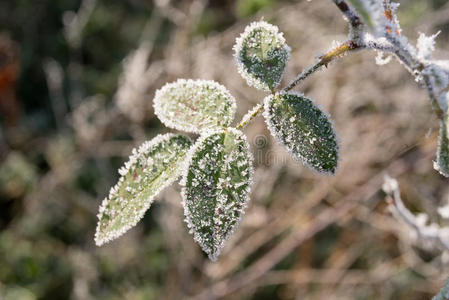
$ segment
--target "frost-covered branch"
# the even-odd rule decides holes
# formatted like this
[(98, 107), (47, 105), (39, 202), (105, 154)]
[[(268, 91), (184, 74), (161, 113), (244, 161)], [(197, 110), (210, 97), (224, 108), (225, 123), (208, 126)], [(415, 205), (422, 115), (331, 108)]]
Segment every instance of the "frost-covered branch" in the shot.
[(358, 27), (363, 25), (362, 21), (358, 14), (346, 1), (342, 0), (332, 0), (336, 5), (342, 12), (352, 27)]
[[(360, 7), (365, 8), (365, 14), (372, 17), (368, 22), (364, 20), (359, 12), (344, 0), (332, 0), (342, 13), (350, 26), (347, 40), (318, 57), (318, 61), (298, 74), (282, 91), (287, 93), (311, 75), (320, 70), (336, 59), (356, 50), (369, 49), (379, 52), (379, 56), (376, 61), (380, 64), (384, 64), (390, 61), (389, 57), (380, 61), (381, 54), (393, 55), (414, 77), (416, 81), (422, 84), (426, 89), (435, 112), (440, 119), (447, 109), (449, 93), (446, 93), (449, 86), (449, 61), (431, 61), (431, 55), (434, 50), (435, 39), (438, 34), (428, 37), (421, 33), (416, 48), (408, 42), (407, 38), (401, 35), (401, 29), (395, 12), (399, 4), (392, 3), (388, 0), (382, 1), (353, 0), (353, 2), (360, 3)], [(249, 121), (258, 115), (261, 110), (254, 110), (250, 117)], [(239, 126), (244, 127), (250, 122), (242, 121)], [(368, 31), (371, 27), (373, 33)]]
[(302, 71), (296, 78), (292, 80), (288, 86), (283, 89), (284, 92), (288, 92), (301, 82), (320, 69), (324, 66), (326, 66), (331, 62), (336, 59), (343, 56), (349, 52), (349, 51), (361, 48), (355, 43), (351, 40), (348, 41), (343, 43), (333, 48), (325, 54), (319, 57), (319, 61), (310, 67)]
[(427, 224), (428, 218), (428, 214), (422, 214), (414, 215), (404, 204), (401, 198), (398, 182), (393, 178), (386, 175), (383, 187), (384, 192), (387, 194), (387, 201), (394, 216), (406, 224), (410, 228), (417, 239), (427, 243), (432, 246), (448, 251), (449, 249), (449, 228), (440, 226), (436, 223)]
[(358, 4), (360, 12), (353, 8), (345, 0), (332, 0), (344, 15), (348, 21), (350, 28), (349, 38), (360, 48), (372, 49), (378, 51), (394, 55), (415, 78), (415, 80), (423, 85), (427, 91), (436, 113), (441, 118), (446, 111), (449, 95), (447, 92), (449, 85), (449, 63), (433, 60), (431, 55), (435, 48), (435, 39), (438, 34), (433, 35), (429, 37), (421, 33), (418, 40), (417, 47), (413, 46), (402, 34), (398, 19), (395, 12), (400, 5), (389, 0), (380, 1), (354, 0), (350, 2)]

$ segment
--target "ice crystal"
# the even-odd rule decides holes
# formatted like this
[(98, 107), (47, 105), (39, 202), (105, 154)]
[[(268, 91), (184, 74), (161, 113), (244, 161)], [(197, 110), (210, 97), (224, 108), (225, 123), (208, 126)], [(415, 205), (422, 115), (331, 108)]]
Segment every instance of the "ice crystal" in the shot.
[(448, 115), (446, 114), (440, 119), (440, 130), (438, 144), (437, 155), (437, 159), (434, 163), (434, 168), (444, 176), (449, 178), (449, 151), (448, 128)]
[(336, 170), (338, 162), (338, 145), (336, 135), (327, 114), (322, 111), (309, 99), (300, 94), (292, 93), (284, 93), (282, 92), (266, 97), (264, 101), (264, 116), (269, 129), (272, 134), (291, 154), (295, 159), (300, 161), (316, 171), (327, 173), (334, 174)]
[(427, 36), (421, 32), (418, 39), (417, 46), (418, 51), (417, 55), (420, 60), (429, 60), (431, 57), (431, 55), (435, 49), (435, 41), (436, 37), (441, 33), (437, 31), (437, 33), (431, 36)]
[(392, 56), (390, 55), (385, 55), (385, 53), (381, 51), (378, 51), (377, 55), (375, 59), (377, 65), (385, 65), (391, 62)]
[(95, 242), (99, 246), (112, 240), (118, 237), (137, 224), (151, 204), (155, 196), (164, 188), (169, 185), (179, 177), (188, 151), (192, 144), (189, 138), (182, 135), (167, 134), (160, 135), (153, 139), (142, 144), (138, 149), (134, 149), (128, 161), (119, 171), (121, 176), (117, 184), (111, 189), (108, 197), (104, 199), (99, 209), (98, 218), (99, 219), (95, 236)]
[(183, 186), (182, 192), (185, 217), (186, 222), (195, 240), (208, 255), (211, 260), (215, 261), (219, 255), (226, 241), (232, 234), (236, 228), (243, 214), (249, 200), (249, 194), (253, 171), (252, 163), (253, 159), (246, 139), (242, 132), (236, 129), (229, 128), (224, 130), (214, 131), (205, 134), (199, 138), (195, 145), (189, 152), (186, 171), (181, 182)]
[(260, 22), (254, 22), (247, 26), (239, 38), (236, 39), (236, 43), (233, 48), (235, 52), (235, 57), (239, 72), (249, 85), (261, 90), (268, 91), (272, 90), (279, 85), (283, 75), (286, 64), (290, 56), (290, 47), (287, 45), (282, 32), (279, 32), (278, 27), (261, 20)]
[(188, 132), (198, 133), (213, 128), (224, 128), (230, 125), (233, 120), (236, 108), (236, 104), (234, 98), (225, 87), (213, 81), (207, 80), (190, 80), (180, 79), (175, 82), (167, 84), (157, 91), (154, 100), (154, 105), (155, 113), (162, 122), (168, 127)]

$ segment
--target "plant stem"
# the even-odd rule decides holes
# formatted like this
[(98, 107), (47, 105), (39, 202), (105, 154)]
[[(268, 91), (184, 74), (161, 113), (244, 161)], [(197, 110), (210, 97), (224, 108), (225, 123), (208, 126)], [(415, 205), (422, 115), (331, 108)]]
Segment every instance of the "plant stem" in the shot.
[(361, 18), (359, 16), (357, 12), (353, 10), (351, 6), (347, 4), (345, 0), (332, 0), (336, 6), (337, 6), (347, 19), (347, 20), (351, 27), (352, 27), (356, 28), (364, 25)]
[[(409, 51), (401, 46), (397, 42), (397, 36), (390, 35), (388, 39), (390, 43), (379, 43), (377, 39), (365, 41), (364, 23), (362, 19), (356, 11), (344, 0), (331, 0), (340, 10), (346, 18), (350, 26), (349, 40), (319, 57), (319, 59), (315, 64), (304, 70), (284, 88), (280, 92), (288, 92), (317, 71), (319, 71), (323, 66), (327, 67), (329, 63), (341, 57), (354, 50), (371, 49), (390, 53), (394, 55), (412, 74), (419, 73), (424, 69), (425, 65)], [(438, 103), (437, 97), (435, 95), (428, 75), (423, 74), (421, 81), (426, 88), (433, 108), (438, 118), (442, 117), (444, 113)], [(259, 103), (250, 110), (242, 119), (236, 129), (241, 129), (247, 126), (251, 120), (255, 118), (263, 109), (262, 103)]]
[(239, 124), (236, 128), (239, 129), (241, 129), (247, 126), (251, 120), (253, 120), (263, 109), (263, 105), (264, 104), (260, 103), (255, 106), (244, 116)]
[[(347, 41), (339, 46), (331, 50), (325, 54), (319, 57), (319, 61), (310, 67), (302, 71), (288, 86), (281, 90), (281, 92), (287, 92), (314, 73), (319, 70), (324, 66), (326, 66), (335, 59), (344, 56), (347, 52), (361, 48), (355, 42), (351, 41)], [(244, 116), (239, 124), (236, 128), (241, 129), (247, 126), (251, 120), (253, 120), (263, 109), (263, 105), (264, 104), (260, 103), (255, 106)], [(274, 94), (274, 91), (271, 92)]]
[[(401, 36), (399, 31), (393, 33), (386, 28), (386, 37), (389, 42), (388, 45), (375, 39), (370, 41), (359, 40), (358, 44), (359, 48), (369, 49), (373, 49), (393, 54), (404, 66), (410, 73), (415, 76), (419, 74), (423, 75), (420, 81), (427, 90), (434, 111), (438, 118), (440, 118), (445, 114), (438, 101), (438, 95), (436, 95), (432, 85), (431, 80), (428, 75), (422, 72), (426, 65), (409, 48), (402, 45), (400, 39)], [(350, 39), (356, 40), (357, 36), (353, 36), (351, 33), (364, 34), (363, 30), (364, 24), (362, 19), (356, 11), (348, 4), (346, 0), (331, 0), (340, 10), (345, 16), (350, 26)], [(393, 21), (392, 11), (386, 7), (385, 16), (389, 21)]]
[(351, 41), (348, 41), (333, 49), (327, 53), (319, 57), (319, 61), (310, 67), (302, 71), (295, 79), (291, 81), (289, 85), (282, 90), (284, 93), (289, 91), (301, 82), (314, 73), (319, 70), (324, 66), (326, 66), (335, 59), (344, 56), (348, 52), (360, 48), (355, 42)]

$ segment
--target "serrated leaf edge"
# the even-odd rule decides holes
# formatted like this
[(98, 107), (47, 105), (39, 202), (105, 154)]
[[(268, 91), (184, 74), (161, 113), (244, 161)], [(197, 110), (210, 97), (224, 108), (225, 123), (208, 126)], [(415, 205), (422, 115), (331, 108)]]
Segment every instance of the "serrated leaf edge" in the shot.
[(183, 170), (181, 166), (177, 174), (165, 182), (161, 187), (156, 190), (153, 197), (147, 199), (145, 207), (141, 211), (141, 215), (127, 224), (119, 230), (109, 232), (104, 238), (100, 238), (100, 223), (102, 215), (105, 211), (110, 198), (112, 198), (117, 191), (124, 180), (124, 176), (129, 172), (131, 166), (136, 162), (140, 155), (152, 147), (160, 143), (167, 141), (172, 138), (178, 136), (182, 136), (191, 140), (186, 136), (178, 134), (168, 133), (157, 136), (151, 140), (145, 142), (132, 150), (132, 154), (127, 162), (125, 162), (124, 166), (119, 169), (119, 173), (121, 176), (116, 184), (110, 190), (108, 197), (104, 198), (98, 212), (97, 217), (98, 221), (94, 239), (96, 245), (99, 246), (103, 245), (121, 236), (126, 232), (137, 224), (143, 217), (146, 212), (150, 207), (157, 195), (164, 189), (170, 185), (179, 178)]
[[(254, 173), (254, 168), (253, 166), (254, 158), (245, 134), (241, 131), (231, 127), (224, 130), (211, 130), (206, 132), (199, 137), (192, 148), (188, 151), (187, 158), (185, 161), (185, 165), (183, 169), (182, 179), (180, 180), (182, 201), (182, 205), (184, 209), (184, 213), (185, 217), (184, 220), (189, 230), (189, 234), (193, 234), (195, 242), (199, 244), (202, 249), (208, 256), (211, 261), (215, 262), (220, 254), (226, 243), (238, 227), (244, 215), (249, 202), (250, 201), (251, 187), (253, 183)], [(242, 212), (234, 226), (223, 239), (220, 244), (216, 253), (210, 253), (209, 249), (204, 247), (201, 242), (201, 237), (193, 229), (193, 225), (191, 221), (188, 217), (190, 214), (186, 203), (187, 199), (186, 192), (186, 182), (190, 166), (194, 155), (200, 148), (204, 141), (212, 135), (221, 133), (225, 131), (228, 131), (240, 136), (244, 142), (248, 154), (249, 166), (249, 181), (243, 206), (242, 207)]]
[[(245, 40), (253, 30), (258, 28), (262, 28), (274, 33), (278, 38), (280, 43), (284, 44), (284, 47), (287, 52), (287, 56), (285, 62), (287, 63), (290, 59), (291, 48), (287, 44), (282, 32), (280, 32), (278, 27), (274, 25), (264, 21), (251, 22), (250, 25), (246, 26), (244, 32), (236, 39), (236, 43), (233, 47), (234, 53), (234, 58), (237, 66), (238, 72), (246, 81), (248, 85), (260, 90), (270, 92), (268, 85), (248, 72), (244, 64), (241, 60), (239, 54), (243, 47), (243, 43)], [(275, 81), (275, 86), (278, 86), (282, 80), (285, 71), (284, 70), (276, 83)]]
[(181, 84), (185, 84), (210, 85), (212, 86), (222, 93), (227, 94), (231, 102), (230, 115), (229, 124), (225, 124), (222, 128), (230, 125), (235, 117), (236, 107), (236, 101), (234, 97), (226, 87), (221, 84), (217, 82), (212, 80), (194, 79), (180, 79), (166, 84), (156, 91), (153, 102), (154, 113), (164, 125), (170, 128), (176, 129), (181, 131), (193, 133), (200, 134), (205, 131), (209, 130), (213, 130), (215, 128), (220, 128), (219, 126), (215, 127), (198, 128), (198, 127), (191, 125), (186, 125), (182, 126), (168, 118), (166, 118), (162, 112), (162, 108), (160, 104), (163, 100), (163, 96), (166, 91), (175, 86)]
[(316, 173), (331, 176), (335, 175), (340, 164), (340, 155), (337, 155), (337, 160), (336, 167), (334, 172), (329, 172), (317, 170), (315, 167), (310, 164), (300, 155), (294, 154), (291, 148), (287, 145), (277, 136), (275, 127), (271, 122), (271, 117), (269, 113), (269, 103), (270, 99), (278, 95), (293, 95), (309, 99), (315, 107), (319, 109), (327, 118), (331, 125), (332, 131), (336, 141), (338, 154), (340, 147), (340, 139), (337, 133), (334, 128), (334, 124), (329, 113), (324, 110), (321, 105), (316, 103), (312, 98), (306, 97), (303, 93), (295, 92), (286, 92), (280, 91), (280, 92), (266, 96), (263, 101), (264, 103), (264, 107), (263, 114), (265, 122), (271, 134), (279, 144), (283, 146), (287, 151), (296, 161), (301, 163)]

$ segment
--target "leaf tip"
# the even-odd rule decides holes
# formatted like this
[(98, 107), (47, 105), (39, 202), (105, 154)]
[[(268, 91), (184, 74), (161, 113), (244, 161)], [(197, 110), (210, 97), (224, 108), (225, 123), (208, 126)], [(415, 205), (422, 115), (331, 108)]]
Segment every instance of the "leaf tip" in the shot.
[(279, 31), (278, 27), (263, 21), (254, 22), (247, 26), (242, 34), (236, 39), (236, 43), (233, 47), (235, 60), (237, 65), (238, 71), (242, 77), (246, 80), (248, 85), (267, 92), (271, 91), (278, 86), (281, 80), (287, 63), (290, 58), (291, 49), (286, 43), (283, 33)]

